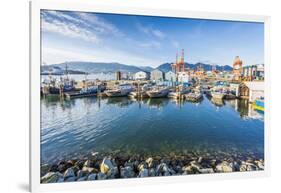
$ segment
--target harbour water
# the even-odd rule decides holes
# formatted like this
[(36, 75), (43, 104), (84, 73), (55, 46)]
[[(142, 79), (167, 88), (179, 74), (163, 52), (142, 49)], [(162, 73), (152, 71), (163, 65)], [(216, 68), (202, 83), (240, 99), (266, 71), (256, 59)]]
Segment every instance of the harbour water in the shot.
[(109, 155), (115, 152), (123, 152), (129, 155), (134, 155), (157, 156), (164, 157), (167, 155), (180, 155), (189, 152), (195, 152), (197, 156), (204, 155), (236, 156), (245, 157), (253, 157), (256, 159), (263, 159), (264, 147), (264, 127), (263, 114), (253, 110), (247, 100), (236, 99), (217, 104), (205, 97), (200, 103), (180, 102), (165, 98), (161, 99), (147, 99), (140, 101), (130, 99), (126, 97), (108, 98), (96, 98), (96, 97), (67, 100), (52, 99), (48, 98), (41, 100), (41, 155), (42, 163), (51, 164), (60, 160), (75, 159), (85, 159), (93, 154), (97, 153), (105, 155)]

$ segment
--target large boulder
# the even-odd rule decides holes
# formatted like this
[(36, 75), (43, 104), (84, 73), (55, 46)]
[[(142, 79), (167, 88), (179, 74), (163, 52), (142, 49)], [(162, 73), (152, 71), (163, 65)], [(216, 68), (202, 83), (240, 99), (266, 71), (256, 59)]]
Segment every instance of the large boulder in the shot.
[(149, 168), (153, 167), (153, 158), (149, 157), (149, 158), (145, 160), (147, 161), (145, 161), (147, 164)]
[(264, 170), (264, 161), (262, 160), (259, 160), (255, 161), (255, 164), (258, 166), (259, 170)]
[(61, 173), (57, 172), (49, 172), (41, 178), (41, 183), (52, 183), (63, 182), (64, 180), (63, 175)]
[(125, 166), (127, 167), (122, 167), (120, 171), (120, 177), (123, 178), (131, 178), (135, 176), (135, 174), (132, 167), (130, 166)]
[(114, 167), (110, 159), (108, 158), (104, 158), (100, 166), (100, 171), (105, 174), (107, 174), (110, 169), (114, 169), (112, 168)]
[(119, 175), (118, 167), (114, 167), (110, 169), (107, 173), (107, 178), (109, 179), (113, 179), (118, 177)]
[(64, 173), (64, 178), (74, 177), (75, 175), (74, 170), (72, 168), (68, 168)]
[(97, 176), (97, 179), (100, 180), (104, 180), (108, 177), (104, 174), (105, 173), (99, 172)]
[(97, 176), (97, 174), (93, 173), (89, 175), (87, 179), (87, 180), (91, 181), (96, 180)]
[(219, 172), (232, 172), (234, 171), (233, 164), (226, 161), (223, 161), (223, 162), (217, 165), (216, 167), (216, 171)]
[(148, 177), (149, 176), (149, 172), (148, 169), (144, 168), (145, 169), (142, 169), (139, 173), (138, 177), (144, 178), (142, 177)]
[(255, 165), (255, 164), (247, 162), (242, 162), (240, 166), (240, 171), (254, 171), (259, 170), (258, 166)]
[(174, 170), (170, 169), (166, 163), (163, 162), (157, 166), (156, 169), (156, 175), (159, 176), (167, 176), (174, 175), (176, 172)]

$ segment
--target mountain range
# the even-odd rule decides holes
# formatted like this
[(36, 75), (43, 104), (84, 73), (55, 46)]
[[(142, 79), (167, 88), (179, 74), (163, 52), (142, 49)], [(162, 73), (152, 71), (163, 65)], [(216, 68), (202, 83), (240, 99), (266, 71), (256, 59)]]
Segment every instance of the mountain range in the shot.
[[(41, 74), (46, 74), (53, 71), (55, 69), (56, 71), (60, 69), (62, 71), (66, 70), (65, 69), (67, 63), (68, 71), (70, 74), (74, 74), (95, 73), (113, 73), (117, 71), (135, 73), (139, 71), (145, 71), (149, 72), (155, 69), (158, 69), (164, 72), (168, 72), (168, 71), (172, 70), (171, 65), (173, 63), (165, 63), (160, 65), (156, 68), (154, 68), (147, 66), (138, 66), (116, 63), (112, 63), (84, 62), (76, 61), (78, 62), (72, 61), (74, 62), (66, 62), (58, 64), (45, 65), (41, 66)], [(212, 69), (212, 65), (208, 64), (200, 63), (193, 64), (187, 63), (185, 63), (186, 68), (195, 69), (199, 66), (203, 67), (205, 69), (204, 70), (208, 71)], [(227, 66), (229, 65), (221, 66), (216, 65), (216, 69), (218, 70), (231, 71), (233, 67)]]

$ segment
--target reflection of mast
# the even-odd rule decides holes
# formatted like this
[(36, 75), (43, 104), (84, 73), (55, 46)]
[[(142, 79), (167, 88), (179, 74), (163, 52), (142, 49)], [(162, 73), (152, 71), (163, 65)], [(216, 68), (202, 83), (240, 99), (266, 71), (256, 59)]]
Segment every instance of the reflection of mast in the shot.
[(68, 74), (68, 66), (66, 62), (65, 71), (65, 72), (67, 80), (69, 79)]

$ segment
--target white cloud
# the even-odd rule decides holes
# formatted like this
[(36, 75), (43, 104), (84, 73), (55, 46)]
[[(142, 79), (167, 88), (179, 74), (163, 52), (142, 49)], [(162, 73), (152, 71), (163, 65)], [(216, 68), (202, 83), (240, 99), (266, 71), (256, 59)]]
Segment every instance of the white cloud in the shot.
[(78, 38), (87, 41), (95, 43), (97, 43), (100, 41), (96, 34), (95, 34), (87, 29), (78, 26), (72, 23), (68, 23), (57, 20), (58, 19), (47, 20), (44, 18), (42, 18), (41, 23), (41, 28), (43, 32), (51, 32), (55, 33), (71, 38)]
[(81, 21), (82, 20), (86, 23), (91, 27), (95, 29), (97, 31), (101, 33), (111, 33), (117, 35), (123, 35), (118, 29), (116, 26), (109, 22), (101, 18), (94, 14), (83, 13), (81, 12), (76, 14), (80, 17)]
[(129, 54), (129, 53), (118, 50), (114, 50), (109, 48), (105, 48), (101, 50), (97, 49), (87, 50), (73, 50), (50, 47), (43, 46), (42, 51), (42, 60), (46, 64), (53, 64), (60, 63), (68, 61), (78, 61), (101, 62), (117, 62), (130, 65), (141, 66), (157, 66), (162, 63), (165, 62), (158, 59), (160, 58), (155, 59), (146, 57), (142, 57), (137, 55)]
[(151, 35), (158, 38), (162, 39), (166, 37), (166, 34), (158, 29), (155, 29), (151, 26), (144, 26), (139, 23), (138, 22), (137, 27), (141, 32), (142, 32), (146, 34)]
[(152, 30), (151, 33), (152, 31), (153, 35), (157, 37), (162, 39), (163, 37), (164, 39), (165, 35), (162, 31), (158, 30)]
[(178, 41), (172, 40), (171, 42), (172, 46), (173, 46), (178, 49), (180, 44), (179, 43)]
[(147, 48), (160, 48), (161, 46), (161, 44), (159, 42), (155, 41), (152, 41), (148, 42), (142, 42), (138, 44), (140, 47)]
[(56, 33), (70, 38), (77, 38), (94, 43), (100, 43), (102, 35), (110, 34), (115, 35), (123, 35), (118, 29), (117, 27), (94, 14), (90, 13), (74, 12), (69, 13), (60, 11), (41, 11), (42, 19), (42, 30), (48, 32)]

